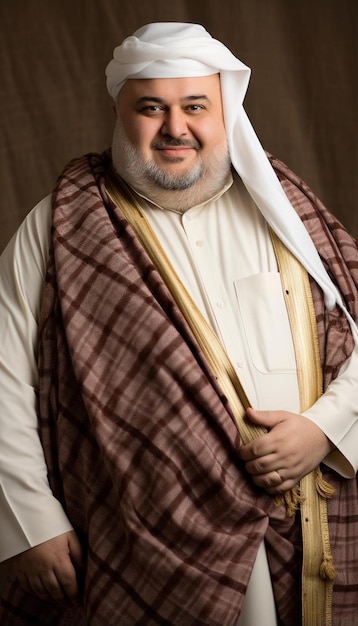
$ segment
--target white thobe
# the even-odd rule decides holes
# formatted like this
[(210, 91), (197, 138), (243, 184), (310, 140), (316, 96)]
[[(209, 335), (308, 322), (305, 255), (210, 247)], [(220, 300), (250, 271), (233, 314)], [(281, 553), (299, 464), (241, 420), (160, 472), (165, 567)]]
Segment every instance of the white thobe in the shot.
[[(267, 225), (240, 181), (235, 178), (235, 184), (230, 184), (214, 198), (181, 214), (165, 210), (142, 199), (147, 216), (177, 272), (203, 314), (218, 334), (244, 386), (252, 406), (258, 409), (279, 409), (300, 412), (293, 346), (275, 258)], [(48, 487), (46, 467), (37, 434), (36, 399), (37, 375), (36, 361), (37, 325), (48, 251), (51, 215), (50, 210), (50, 197), (46, 197), (28, 216), (0, 258), (0, 507), (2, 519), (2, 540), (0, 544), (0, 561), (68, 530), (71, 526), (58, 502), (52, 495)], [(354, 397), (358, 378), (358, 349), (353, 354), (327, 392), (304, 415), (317, 423), (337, 447), (324, 461), (345, 477), (353, 477), (358, 467), (358, 413)], [(240, 625), (255, 626), (259, 623), (276, 624), (274, 607), (265, 550), (262, 544), (252, 575)], [(260, 602), (255, 602), (255, 589), (260, 586)], [(267, 592), (267, 599), (263, 601), (263, 587)]]

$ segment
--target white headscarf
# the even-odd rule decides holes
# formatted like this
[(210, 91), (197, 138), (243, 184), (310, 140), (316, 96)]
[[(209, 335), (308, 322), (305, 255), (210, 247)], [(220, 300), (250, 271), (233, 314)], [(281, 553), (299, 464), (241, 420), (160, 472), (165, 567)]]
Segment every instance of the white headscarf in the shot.
[(327, 307), (332, 309), (336, 302), (344, 309), (355, 330), (355, 325), (343, 305), (341, 296), (325, 270), (314, 245), (303, 224), (286, 196), (245, 112), (243, 102), (247, 89), (251, 72), (249, 68), (236, 58), (227, 47), (212, 37), (201, 25), (175, 22), (149, 24), (136, 31), (133, 35), (125, 39), (121, 45), (115, 48), (113, 58), (106, 68), (107, 86), (110, 95), (115, 99), (126, 80), (132, 78), (173, 78), (203, 76), (220, 73), (224, 118), (231, 159), (233, 165), (264, 217), (283, 242), (302, 264), (323, 290)]

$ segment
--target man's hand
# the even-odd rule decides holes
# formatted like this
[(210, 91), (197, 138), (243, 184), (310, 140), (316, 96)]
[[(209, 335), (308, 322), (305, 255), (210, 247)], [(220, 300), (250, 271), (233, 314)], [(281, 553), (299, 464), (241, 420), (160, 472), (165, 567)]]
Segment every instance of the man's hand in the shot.
[(256, 411), (249, 407), (247, 411), (247, 417), (254, 423), (267, 428), (268, 432), (249, 444), (242, 446), (240, 455), (245, 464), (246, 470), (250, 473), (255, 484), (273, 495), (283, 494), (297, 484), (301, 478), (317, 467), (320, 463), (334, 447), (330, 441), (317, 425), (301, 415), (284, 411)]
[(80, 602), (80, 597), (76, 570), (83, 569), (82, 549), (78, 537), (74, 531), (69, 531), (34, 547), (14, 557), (9, 561), (10, 567), (10, 574), (16, 578), (24, 589), (37, 596), (44, 601), (71, 604)]

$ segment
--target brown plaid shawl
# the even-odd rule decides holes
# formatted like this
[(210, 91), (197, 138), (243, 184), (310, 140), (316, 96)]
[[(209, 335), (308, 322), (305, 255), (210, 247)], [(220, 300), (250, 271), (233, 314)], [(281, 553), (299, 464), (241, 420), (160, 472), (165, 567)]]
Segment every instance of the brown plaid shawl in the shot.
[[(301, 546), (299, 517), (288, 519), (283, 510), (249, 481), (238, 455), (240, 439), (226, 403), (183, 318), (160, 277), (118, 209), (107, 199), (103, 176), (109, 161), (109, 155), (88, 155), (71, 163), (65, 170), (54, 193), (53, 238), (44, 295), (40, 335), (40, 428), (52, 487), (82, 539), (87, 556), (83, 608), (65, 610), (27, 596), (13, 584), (2, 604), (1, 625), (121, 626), (131, 625), (235, 626), (257, 549), (265, 536), (280, 623), (287, 626), (300, 625), (300, 586)], [(295, 175), (280, 162), (272, 160), (283, 187), (309, 230), (329, 272), (338, 285), (352, 314), (358, 318), (358, 256), (355, 242)], [(336, 487), (336, 495), (329, 503), (331, 541), (337, 573), (333, 603), (333, 626), (358, 623), (358, 508), (356, 480), (345, 480), (323, 467), (329, 481)], [(348, 324), (340, 311), (325, 312), (319, 287), (313, 286), (326, 386), (352, 350), (353, 344)]]

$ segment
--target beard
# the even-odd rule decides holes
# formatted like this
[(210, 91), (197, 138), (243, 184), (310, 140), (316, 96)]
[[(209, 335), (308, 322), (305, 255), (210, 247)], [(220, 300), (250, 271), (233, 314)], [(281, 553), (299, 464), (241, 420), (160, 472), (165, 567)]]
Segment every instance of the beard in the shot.
[[(178, 174), (171, 173), (161, 168), (158, 164), (153, 161), (146, 160), (142, 157), (139, 159), (138, 151), (132, 146), (129, 148), (132, 153), (132, 158), (136, 155), (137, 173), (145, 177), (153, 183), (164, 189), (171, 191), (177, 191), (187, 189), (198, 182), (205, 172), (204, 164), (200, 158), (193, 168)], [(152, 149), (162, 149), (177, 146), (183, 146), (190, 147), (198, 151), (200, 148), (199, 142), (191, 142), (187, 140), (180, 140), (168, 137), (168, 139), (164, 141), (153, 142)], [(171, 157), (167, 162), (174, 163), (181, 163), (181, 157)]]
[[(222, 189), (228, 178), (231, 168), (231, 164), (228, 147), (226, 141), (221, 145), (213, 150), (204, 160), (200, 154), (201, 146), (197, 140), (177, 139), (168, 136), (152, 143), (151, 149), (161, 149), (176, 146), (186, 146), (195, 149), (198, 154), (197, 163), (186, 170), (179, 172), (171, 172), (159, 166), (154, 160), (146, 159), (138, 148), (130, 142), (124, 131), (121, 121), (117, 118), (112, 145), (112, 159), (115, 170), (132, 188), (148, 198), (166, 208), (183, 211), (210, 198)], [(167, 159), (171, 164), (182, 162), (181, 157)]]

